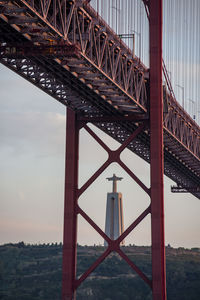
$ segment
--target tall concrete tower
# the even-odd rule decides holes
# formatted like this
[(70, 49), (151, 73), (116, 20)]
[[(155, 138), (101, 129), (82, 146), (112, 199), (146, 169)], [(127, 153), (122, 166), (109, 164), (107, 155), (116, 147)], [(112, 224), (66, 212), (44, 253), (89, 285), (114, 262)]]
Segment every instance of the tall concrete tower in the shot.
[[(122, 194), (117, 192), (117, 181), (124, 179), (122, 177), (118, 177), (114, 174), (113, 173), (113, 177), (107, 178), (108, 181), (113, 181), (113, 190), (111, 193), (107, 193), (107, 201), (106, 214), (105, 231), (106, 235), (112, 239), (113, 240), (117, 239), (123, 232), (124, 230), (123, 208), (122, 199)], [(105, 240), (103, 245), (107, 246), (107, 242)], [(124, 239), (121, 243), (121, 245), (124, 245)]]

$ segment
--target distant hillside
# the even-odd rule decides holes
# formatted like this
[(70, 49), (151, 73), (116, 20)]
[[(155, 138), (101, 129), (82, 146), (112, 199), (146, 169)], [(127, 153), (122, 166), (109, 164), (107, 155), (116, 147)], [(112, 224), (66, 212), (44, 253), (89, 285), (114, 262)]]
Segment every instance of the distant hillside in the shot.
[[(61, 278), (62, 244), (26, 245), (22, 242), (17, 244), (9, 244), (0, 246), (0, 300), (61, 300)], [(77, 292), (77, 300), (147, 300), (151, 299), (151, 290), (130, 268), (121, 258), (114, 254), (111, 254), (80, 287)], [(200, 300), (200, 249), (196, 248), (189, 250), (183, 248), (175, 249), (167, 246), (166, 250), (167, 262), (167, 286), (168, 300)], [(128, 256), (147, 276), (151, 277), (151, 247), (127, 246), (122, 249)], [(105, 249), (103, 246), (78, 246), (78, 276), (80, 276)]]

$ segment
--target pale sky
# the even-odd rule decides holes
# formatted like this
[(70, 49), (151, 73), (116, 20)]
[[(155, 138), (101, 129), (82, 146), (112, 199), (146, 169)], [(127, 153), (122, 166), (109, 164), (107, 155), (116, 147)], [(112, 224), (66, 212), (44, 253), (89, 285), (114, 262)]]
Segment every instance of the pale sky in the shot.
[[(60, 242), (62, 238), (64, 190), (64, 165), (65, 143), (65, 107), (11, 71), (0, 64), (0, 89), (1, 93), (0, 120), (0, 244), (23, 241), (27, 243)], [(104, 231), (106, 200), (107, 192), (111, 191), (112, 187), (111, 183), (106, 181), (106, 177), (110, 177), (113, 173), (124, 178), (118, 185), (118, 191), (123, 193), (125, 229), (149, 204), (149, 199), (145, 194), (121, 168), (114, 164), (109, 167), (82, 196), (79, 200), (80, 205), (96, 222)], [(200, 200), (189, 194), (172, 194), (169, 187), (174, 183), (165, 177), (165, 218), (166, 244), (170, 243), (174, 247), (200, 247), (199, 231), (200, 227)], [(80, 146), (80, 174), (79, 179), (81, 186), (101, 164), (106, 159), (106, 155), (89, 135), (81, 131)], [(149, 186), (149, 165), (125, 149), (122, 156), (123, 160), (127, 162), (128, 166), (140, 177), (145, 184)], [(150, 218), (149, 216), (126, 238), (126, 244), (151, 245), (150, 228)], [(103, 244), (103, 240), (86, 222), (79, 218), (78, 242), (84, 245)], [(113, 148), (118, 144), (101, 132), (101, 137)]]

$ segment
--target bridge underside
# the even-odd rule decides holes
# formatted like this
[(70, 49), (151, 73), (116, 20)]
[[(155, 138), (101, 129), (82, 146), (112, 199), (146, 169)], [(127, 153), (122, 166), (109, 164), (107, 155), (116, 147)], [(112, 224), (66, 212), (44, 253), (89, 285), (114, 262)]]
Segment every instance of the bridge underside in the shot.
[[(162, 59), (162, 0), (145, 0), (146, 10), (149, 14), (150, 48), (150, 71), (145, 67), (138, 58), (134, 56), (124, 43), (87, 3), (89, 1), (73, 0), (68, 1), (54, 0), (50, 1), (42, 0), (0, 0), (0, 62), (48, 94), (67, 107), (67, 119), (66, 136), (67, 140), (66, 155), (64, 225), (63, 254), (63, 300), (75, 299), (75, 292), (78, 287), (101, 262), (113, 251), (117, 252), (152, 289), (153, 300), (166, 300), (166, 293), (164, 223), (163, 166), (165, 175), (177, 183), (178, 187), (187, 189), (200, 199), (200, 175), (199, 164), (200, 160), (199, 137), (200, 128), (176, 101), (166, 74), (166, 69)], [(80, 196), (109, 165), (114, 162), (118, 163), (138, 184), (149, 196), (151, 200), (150, 206), (115, 240), (109, 238), (79, 206), (78, 200)], [(123, 253), (120, 247), (120, 242), (149, 214), (151, 215), (152, 265), (152, 281)], [(108, 246), (103, 254), (77, 279), (76, 272), (77, 219), (79, 214), (107, 241)], [(91, 177), (82, 187), (78, 189), (78, 154), (79, 132), (82, 127), (107, 151), (108, 159)], [(126, 147), (150, 164), (150, 188), (146, 187), (140, 180), (120, 159), (120, 154)], [(91, 123), (119, 142), (121, 146), (113, 152), (86, 124)], [(165, 75), (167, 87), (162, 87), (162, 69)]]
[[(140, 111), (125, 113), (117, 109), (112, 105), (107, 102), (96, 92), (78, 78), (71, 73), (69, 69), (62, 65), (61, 61), (53, 57), (47, 58), (41, 55), (36, 57), (8, 58), (0, 56), (0, 62), (21, 76), (47, 93), (61, 103), (75, 111), (80, 119), (92, 123), (120, 143), (123, 143), (138, 126), (141, 121), (146, 120), (146, 130), (139, 134), (137, 138), (128, 146), (129, 149), (143, 159), (148, 162), (150, 161), (150, 151), (149, 120), (148, 113)], [(183, 148), (179, 141), (174, 139), (168, 129), (164, 127), (164, 173), (180, 186), (187, 187), (196, 187), (200, 186), (200, 180), (198, 164), (196, 160), (188, 150)], [(16, 31), (14, 27), (8, 25), (4, 20), (0, 20), (0, 42), (15, 43), (23, 43), (28, 40)], [(200, 192), (192, 192), (196, 197), (200, 199)], [(106, 83), (101, 81), (102, 89), (105, 89)], [(68, 58), (69, 63), (73, 64), (74, 58)], [(101, 88), (100, 83), (97, 82), (99, 88)], [(190, 160), (187, 162), (188, 156)]]

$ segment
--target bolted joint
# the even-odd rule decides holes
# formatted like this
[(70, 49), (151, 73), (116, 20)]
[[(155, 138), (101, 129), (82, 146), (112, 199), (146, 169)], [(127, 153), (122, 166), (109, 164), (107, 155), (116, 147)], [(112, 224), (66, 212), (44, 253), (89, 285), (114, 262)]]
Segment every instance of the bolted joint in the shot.
[(113, 162), (119, 162), (120, 160), (120, 152), (117, 150), (113, 150), (115, 151), (110, 150), (109, 153), (109, 159), (110, 163)]
[(110, 240), (109, 244), (109, 248), (108, 246), (110, 252), (118, 252), (119, 248), (120, 250), (119, 241), (117, 240)]

